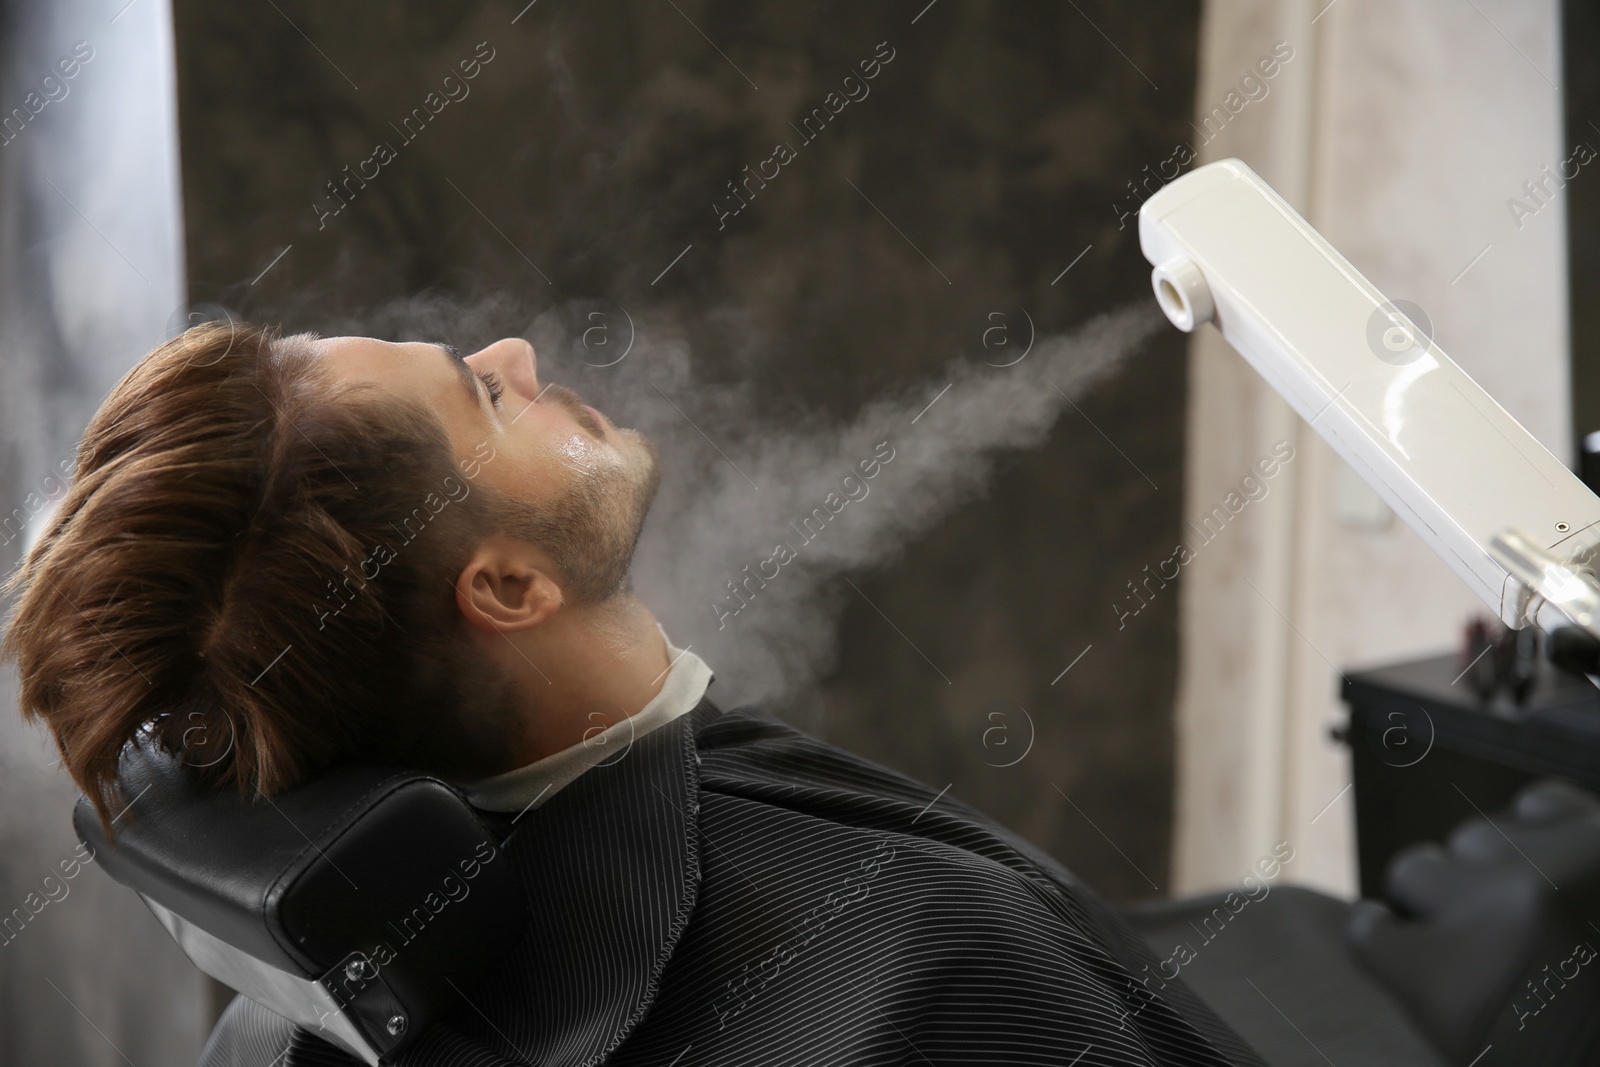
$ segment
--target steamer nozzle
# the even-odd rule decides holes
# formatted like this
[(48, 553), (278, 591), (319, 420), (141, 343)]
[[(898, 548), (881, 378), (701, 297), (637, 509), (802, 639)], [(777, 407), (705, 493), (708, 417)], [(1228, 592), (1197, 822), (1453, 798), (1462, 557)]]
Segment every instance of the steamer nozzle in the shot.
[(1552, 630), (1576, 624), (1600, 639), (1600, 585), (1588, 563), (1600, 554), (1600, 499), (1491, 397), (1245, 163), (1229, 158), (1202, 166), (1168, 184), (1145, 202), (1139, 214), (1140, 249), (1153, 266), (1152, 282), (1158, 304), (1175, 326), (1189, 333), (1208, 321), (1454, 571), (1508, 627)]

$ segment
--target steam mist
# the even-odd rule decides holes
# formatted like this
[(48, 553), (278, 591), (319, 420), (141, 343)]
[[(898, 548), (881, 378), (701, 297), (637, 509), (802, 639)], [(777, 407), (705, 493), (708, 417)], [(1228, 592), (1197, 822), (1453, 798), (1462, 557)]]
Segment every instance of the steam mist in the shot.
[[(525, 332), (539, 354), (541, 379), (568, 385), (619, 425), (636, 427), (654, 442), (661, 456), (662, 484), (635, 558), (634, 585), (679, 647), (691, 646), (716, 672), (715, 694), (724, 707), (747, 701), (779, 703), (832, 668), (836, 652), (835, 621), (844, 599), (859, 596), (843, 579), (891, 560), (916, 536), (961, 504), (982, 495), (999, 452), (1038, 446), (1062, 413), (1107, 377), (1166, 321), (1144, 303), (1098, 317), (1070, 335), (1038, 339), (1025, 357), (1009, 367), (957, 360), (939, 376), (869, 400), (847, 421), (811, 415), (785, 416), (783, 426), (759, 406), (750, 386), (697, 384), (688, 347), (681, 340), (646, 336), (617, 306), (577, 302), (539, 316)], [(413, 339), (487, 338), (516, 313), (507, 300), (492, 300), (468, 309), (426, 299), (395, 304), (374, 316), (326, 330)], [(596, 345), (595, 323), (605, 321), (609, 336)], [(860, 464), (877, 462), (870, 478)]]

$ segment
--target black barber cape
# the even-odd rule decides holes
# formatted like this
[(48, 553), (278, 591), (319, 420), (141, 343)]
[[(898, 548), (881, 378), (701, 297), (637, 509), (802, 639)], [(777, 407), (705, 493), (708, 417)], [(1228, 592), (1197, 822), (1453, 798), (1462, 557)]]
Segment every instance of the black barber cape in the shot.
[[(1101, 901), (1048, 856), (968, 807), (889, 770), (818, 741), (749, 706), (723, 711), (704, 699), (692, 711), (652, 731), (518, 820), (503, 852), (520, 870), (533, 916), (508, 957), (462, 988), (463, 1000), (397, 1058), (403, 1067), (501, 1067), (512, 1064), (630, 1067), (1021, 1064), (1061, 1066), (1262, 1064), (1258, 1057), (1182, 984), (1159, 977), (1155, 958)], [(226, 1011), (201, 1058), (202, 1067), (307, 1067), (359, 1061), (240, 996)]]

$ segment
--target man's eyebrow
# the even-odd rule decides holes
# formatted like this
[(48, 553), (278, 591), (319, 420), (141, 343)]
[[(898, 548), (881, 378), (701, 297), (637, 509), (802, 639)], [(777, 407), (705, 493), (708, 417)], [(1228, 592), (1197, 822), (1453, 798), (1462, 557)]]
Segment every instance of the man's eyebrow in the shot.
[(478, 379), (459, 351), (451, 344), (435, 342), (434, 346), (451, 359), (474, 406), (479, 406), (480, 398), (478, 390)]

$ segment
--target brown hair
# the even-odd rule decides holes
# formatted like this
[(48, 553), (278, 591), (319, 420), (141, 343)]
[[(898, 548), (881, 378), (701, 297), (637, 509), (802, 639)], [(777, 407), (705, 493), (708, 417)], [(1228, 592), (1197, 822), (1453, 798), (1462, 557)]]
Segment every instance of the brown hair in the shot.
[(69, 772), (110, 828), (113, 807), (128, 803), (117, 782), (119, 756), (128, 742), (147, 737), (191, 763), (205, 783), (270, 796), (343, 759), (391, 762), (451, 775), (486, 773), (497, 715), (509, 691), (469, 642), (454, 603), (453, 580), (490, 523), (493, 505), (457, 464), (441, 425), (425, 409), (334, 387), (309, 345), (311, 338), (240, 323), (197, 326), (154, 350), (115, 387), (82, 436), (73, 482), (51, 523), (5, 586), (16, 598), (1, 656), (18, 662), (23, 715), (47, 723)]

